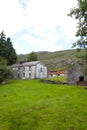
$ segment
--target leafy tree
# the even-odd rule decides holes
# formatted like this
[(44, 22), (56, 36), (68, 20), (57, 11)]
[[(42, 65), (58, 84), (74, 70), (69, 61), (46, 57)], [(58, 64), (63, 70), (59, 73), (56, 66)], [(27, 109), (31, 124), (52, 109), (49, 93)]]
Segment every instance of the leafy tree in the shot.
[(31, 62), (32, 61), (37, 61), (38, 59), (37, 54), (35, 52), (31, 52), (28, 56), (27, 59), (27, 61)]
[(78, 37), (78, 41), (77, 39), (76, 43), (73, 44), (73, 47), (78, 47), (78, 50), (80, 50), (80, 55), (79, 56), (81, 64), (82, 63), (86, 65), (87, 65), (87, 0), (77, 0), (77, 7), (72, 8), (70, 11), (69, 16), (73, 17), (73, 15), (78, 22), (77, 30), (76, 37)]
[(14, 48), (13, 47), (11, 40), (8, 36), (7, 40), (3, 31), (2, 31), (0, 35), (0, 56), (6, 59), (8, 64), (9, 65), (10, 65), (14, 64), (17, 60), (17, 55)]

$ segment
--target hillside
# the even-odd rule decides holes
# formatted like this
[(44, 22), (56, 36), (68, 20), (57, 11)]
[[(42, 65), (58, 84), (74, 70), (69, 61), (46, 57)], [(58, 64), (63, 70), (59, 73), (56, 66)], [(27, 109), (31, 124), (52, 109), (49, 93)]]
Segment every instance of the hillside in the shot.
[[(63, 70), (67, 69), (70, 64), (76, 61), (76, 57), (77, 51), (72, 49), (70, 50), (66, 50), (53, 52), (49, 52), (45, 51), (37, 52), (38, 60), (39, 60), (43, 63), (49, 68), (47, 69), (51, 71), (54, 70)], [(26, 59), (27, 55), (22, 55), (24, 54), (17, 56), (19, 57), (19, 61), (22, 61)]]

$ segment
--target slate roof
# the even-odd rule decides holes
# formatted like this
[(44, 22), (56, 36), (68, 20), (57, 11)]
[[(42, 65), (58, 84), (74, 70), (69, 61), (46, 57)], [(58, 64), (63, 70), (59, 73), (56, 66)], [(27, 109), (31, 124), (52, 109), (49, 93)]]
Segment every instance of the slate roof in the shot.
[(17, 64), (13, 64), (11, 67), (13, 68), (20, 67), (24, 66), (22, 67), (27, 66), (35, 66), (39, 63), (41, 62), (39, 61), (35, 61), (31, 62), (27, 62), (19, 64), (20, 63)]
[(39, 63), (41, 62), (39, 61), (34, 61), (32, 62), (26, 62), (21, 64), (24, 66), (34, 66), (38, 64)]

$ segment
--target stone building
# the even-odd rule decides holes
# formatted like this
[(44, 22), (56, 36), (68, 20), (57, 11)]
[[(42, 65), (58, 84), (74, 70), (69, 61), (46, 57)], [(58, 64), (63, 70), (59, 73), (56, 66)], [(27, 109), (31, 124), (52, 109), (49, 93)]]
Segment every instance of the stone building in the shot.
[(11, 67), (13, 71), (13, 78), (16, 79), (31, 79), (42, 78), (46, 78), (47, 76), (47, 67), (41, 63), (39, 62), (41, 61), (35, 61), (31, 62), (27, 62), (19, 64), (13, 64)]
[(70, 67), (67, 74), (68, 76), (68, 82), (71, 84), (77, 84), (79, 82), (87, 82), (87, 76), (85, 75), (84, 68), (83, 66), (78, 64), (74, 64), (74, 65), (71, 66), (73, 67)]

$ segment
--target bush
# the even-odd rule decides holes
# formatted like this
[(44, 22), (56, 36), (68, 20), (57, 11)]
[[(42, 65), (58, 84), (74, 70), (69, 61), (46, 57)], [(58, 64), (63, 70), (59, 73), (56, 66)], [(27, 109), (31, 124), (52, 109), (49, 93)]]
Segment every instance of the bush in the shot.
[(4, 82), (5, 81), (6, 81), (10, 78), (11, 74), (11, 72), (10, 68), (5, 65), (0, 65), (0, 84)]

